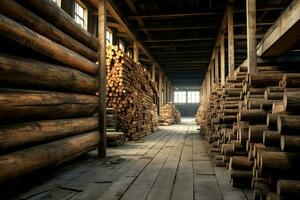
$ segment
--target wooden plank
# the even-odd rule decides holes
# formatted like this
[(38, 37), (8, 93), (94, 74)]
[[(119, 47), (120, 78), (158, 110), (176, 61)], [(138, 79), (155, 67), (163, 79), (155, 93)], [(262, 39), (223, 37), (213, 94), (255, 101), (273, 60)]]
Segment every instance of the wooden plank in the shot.
[(172, 200), (183, 200), (181, 199), (189, 200), (193, 200), (193, 173), (192, 152), (192, 138), (189, 133), (186, 136), (178, 168), (175, 180), (171, 197)]
[(156, 179), (167, 158), (168, 157), (170, 152), (178, 138), (177, 136), (173, 136), (165, 145), (154, 158), (146, 167), (140, 174), (125, 193), (122, 198), (122, 200), (142, 199), (146, 199), (148, 194), (150, 191), (151, 187)]
[(233, 76), (234, 74), (235, 63), (234, 52), (234, 28), (233, 15), (234, 9), (232, 4), (229, 4), (227, 7), (227, 19), (228, 37), (228, 64), (229, 76)]
[(246, 0), (246, 8), (247, 28), (247, 49), (248, 69), (248, 73), (252, 74), (257, 72), (257, 65), (256, 38), (256, 0)]
[(169, 200), (171, 195), (172, 190), (174, 181), (176, 174), (180, 158), (180, 155), (182, 151), (184, 140), (184, 136), (185, 136), (184, 132), (182, 133), (177, 133), (175, 134), (179, 137), (175, 145), (165, 163), (157, 178), (154, 183), (148, 196), (147, 195), (147, 200), (153, 199), (154, 200), (158, 199), (163, 200)]
[(266, 57), (269, 56), (278, 56), (286, 51), (300, 40), (300, 33), (299, 35), (300, 27), (300, 0), (294, 0), (285, 10), (272, 26), (269, 29), (261, 41), (258, 45), (257, 52), (258, 56)]
[(99, 199), (100, 200), (119, 200), (123, 195), (129, 187), (130, 185), (142, 171), (152, 160), (155, 155), (160, 152), (160, 151), (166, 143), (166, 142), (170, 140), (170, 136), (169, 135), (165, 135), (161, 140), (157, 141), (155, 145), (145, 154), (145, 156), (140, 159), (124, 174), (115, 182), (112, 185)]
[(99, 90), (98, 88), (99, 98), (99, 132), (100, 134), (98, 146), (98, 157), (101, 158), (105, 158), (106, 156), (106, 67), (106, 16), (106, 0), (101, 0), (99, 1), (98, 12), (98, 23), (99, 51), (98, 72)]
[(194, 200), (222, 200), (222, 195), (219, 188), (217, 181), (215, 176), (211, 175), (195, 175), (194, 173)]
[(247, 199), (244, 194), (240, 189), (232, 187), (229, 181), (229, 175), (227, 169), (222, 167), (215, 167), (214, 169), (218, 183), (219, 186), (224, 200), (247, 200)]

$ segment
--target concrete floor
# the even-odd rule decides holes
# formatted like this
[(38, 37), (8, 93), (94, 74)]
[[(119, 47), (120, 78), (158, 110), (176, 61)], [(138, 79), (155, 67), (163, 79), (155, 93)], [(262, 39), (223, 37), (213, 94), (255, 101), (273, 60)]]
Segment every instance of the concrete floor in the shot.
[(74, 161), (70, 162), (46, 175), (40, 175), (30, 179), (23, 180), (1, 192), (0, 199), (28, 199), (32, 200), (47, 199), (87, 199), (92, 200), (96, 199), (111, 200), (115, 199), (130, 200), (158, 199), (191, 200), (241, 200), (252, 199), (252, 191), (248, 190), (241, 190), (230, 186), (227, 170), (223, 168), (214, 167), (212, 163), (213, 156), (209, 151), (208, 144), (202, 139), (192, 118), (183, 118), (181, 124), (165, 127), (161, 127), (159, 131), (144, 138), (138, 142), (129, 142), (125, 145), (108, 149), (108, 158), (102, 161), (96, 160), (96, 150)]

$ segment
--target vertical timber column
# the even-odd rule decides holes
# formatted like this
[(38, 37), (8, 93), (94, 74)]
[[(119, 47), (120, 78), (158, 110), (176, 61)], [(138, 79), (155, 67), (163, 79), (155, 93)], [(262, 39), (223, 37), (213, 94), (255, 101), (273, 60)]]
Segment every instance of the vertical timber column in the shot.
[(225, 54), (224, 39), (224, 34), (222, 34), (220, 41), (220, 56), (221, 68), (220, 72), (221, 70), (221, 86), (224, 86), (225, 84)]
[(106, 0), (99, 0), (98, 13), (98, 29), (99, 45), (98, 76), (99, 82), (98, 86), (99, 100), (99, 114), (98, 118), (99, 128), (100, 138), (99, 136), (98, 151), (98, 157), (101, 158), (105, 158), (106, 156)]
[(151, 71), (151, 77), (153, 82), (155, 83), (156, 79), (155, 81), (156, 75), (156, 65), (153, 61)]
[(215, 50), (215, 64), (214, 62), (215, 66), (215, 70), (214, 68), (215, 72), (215, 84), (218, 85), (219, 83), (219, 52), (217, 47)]
[(162, 75), (163, 75), (161, 71), (159, 73), (159, 85), (158, 89), (159, 97), (159, 105), (162, 105), (163, 100), (162, 97)]
[(235, 59), (234, 56), (234, 30), (233, 13), (234, 7), (233, 9), (233, 4), (229, 4), (227, 7), (227, 17), (228, 35), (228, 64), (229, 76), (233, 76), (234, 74)]
[(167, 90), (166, 92), (167, 88), (167, 79), (165, 75), (164, 74), (163, 85), (163, 103), (166, 103), (167, 99)]
[(138, 41), (134, 41), (133, 46), (133, 58), (135, 63), (138, 63), (139, 61), (139, 45)]
[(214, 72), (215, 67), (214, 66), (214, 62), (211, 62), (210, 71), (210, 83), (211, 81), (210, 86), (210, 92), (211, 94), (214, 90), (214, 86), (215, 82), (214, 77), (215, 77)]
[(256, 73), (257, 63), (256, 43), (256, 0), (246, 0), (246, 6), (247, 26), (247, 48), (248, 68), (248, 73), (252, 74), (255, 73)]
[(208, 100), (211, 92), (211, 74), (210, 76), (211, 72), (209, 67), (207, 77), (207, 98)]

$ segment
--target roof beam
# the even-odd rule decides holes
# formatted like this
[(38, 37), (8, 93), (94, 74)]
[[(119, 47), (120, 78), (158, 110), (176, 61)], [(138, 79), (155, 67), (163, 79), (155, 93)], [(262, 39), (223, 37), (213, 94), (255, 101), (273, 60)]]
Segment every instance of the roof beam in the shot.
[(289, 49), (295, 44), (300, 41), (300, 0), (294, 0), (286, 9), (282, 14), (270, 28), (265, 35), (262, 40), (257, 47), (257, 52), (258, 56), (266, 57), (269, 56), (276, 56), (280, 55)]
[(131, 20), (137, 19), (140, 18), (178, 18), (183, 17), (200, 16), (207, 16), (218, 15), (222, 13), (220, 12), (198, 12), (196, 13), (181, 13), (167, 14), (151, 15), (141, 15), (129, 16), (128, 19)]

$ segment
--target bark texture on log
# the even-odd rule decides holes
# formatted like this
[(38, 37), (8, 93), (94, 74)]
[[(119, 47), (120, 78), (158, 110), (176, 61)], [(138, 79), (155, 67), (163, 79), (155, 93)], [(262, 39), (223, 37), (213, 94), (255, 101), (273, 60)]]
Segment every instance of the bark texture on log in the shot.
[(96, 117), (89, 117), (85, 118), (63, 119), (57, 120), (37, 121), (24, 123), (14, 124), (9, 125), (0, 127), (0, 152), (7, 149), (17, 149), (45, 142), (79, 134), (82, 133), (94, 130), (98, 127), (98, 121)]
[(59, 44), (54, 42), (43, 36), (8, 18), (1, 14), (0, 15), (0, 34), (28, 47), (37, 51), (47, 56), (67, 65), (71, 67), (87, 73), (95, 75), (97, 72), (97, 65), (91, 61), (87, 59), (75, 52)]
[(67, 92), (85, 93), (90, 94), (95, 94), (97, 90), (97, 79), (82, 72), (73, 69), (38, 61), (34, 60), (0, 54), (0, 79), (2, 87), (16, 87), (29, 89), (48, 90)]
[(94, 148), (98, 142), (99, 133), (96, 131), (91, 132), (72, 137), (38, 146), (26, 149), (12, 153), (0, 156), (0, 183), (11, 180), (24, 175), (40, 170), (44, 170), (52, 168), (57, 166), (82, 154), (87, 152)]
[(32, 93), (30, 92), (8, 92), (4, 93), (0, 93), (0, 119), (1, 123), (9, 122), (18, 120), (23, 121), (35, 120), (50, 119), (70, 118), (77, 117), (90, 116), (96, 113), (98, 105), (97, 98), (96, 96), (86, 95), (49, 92)]

